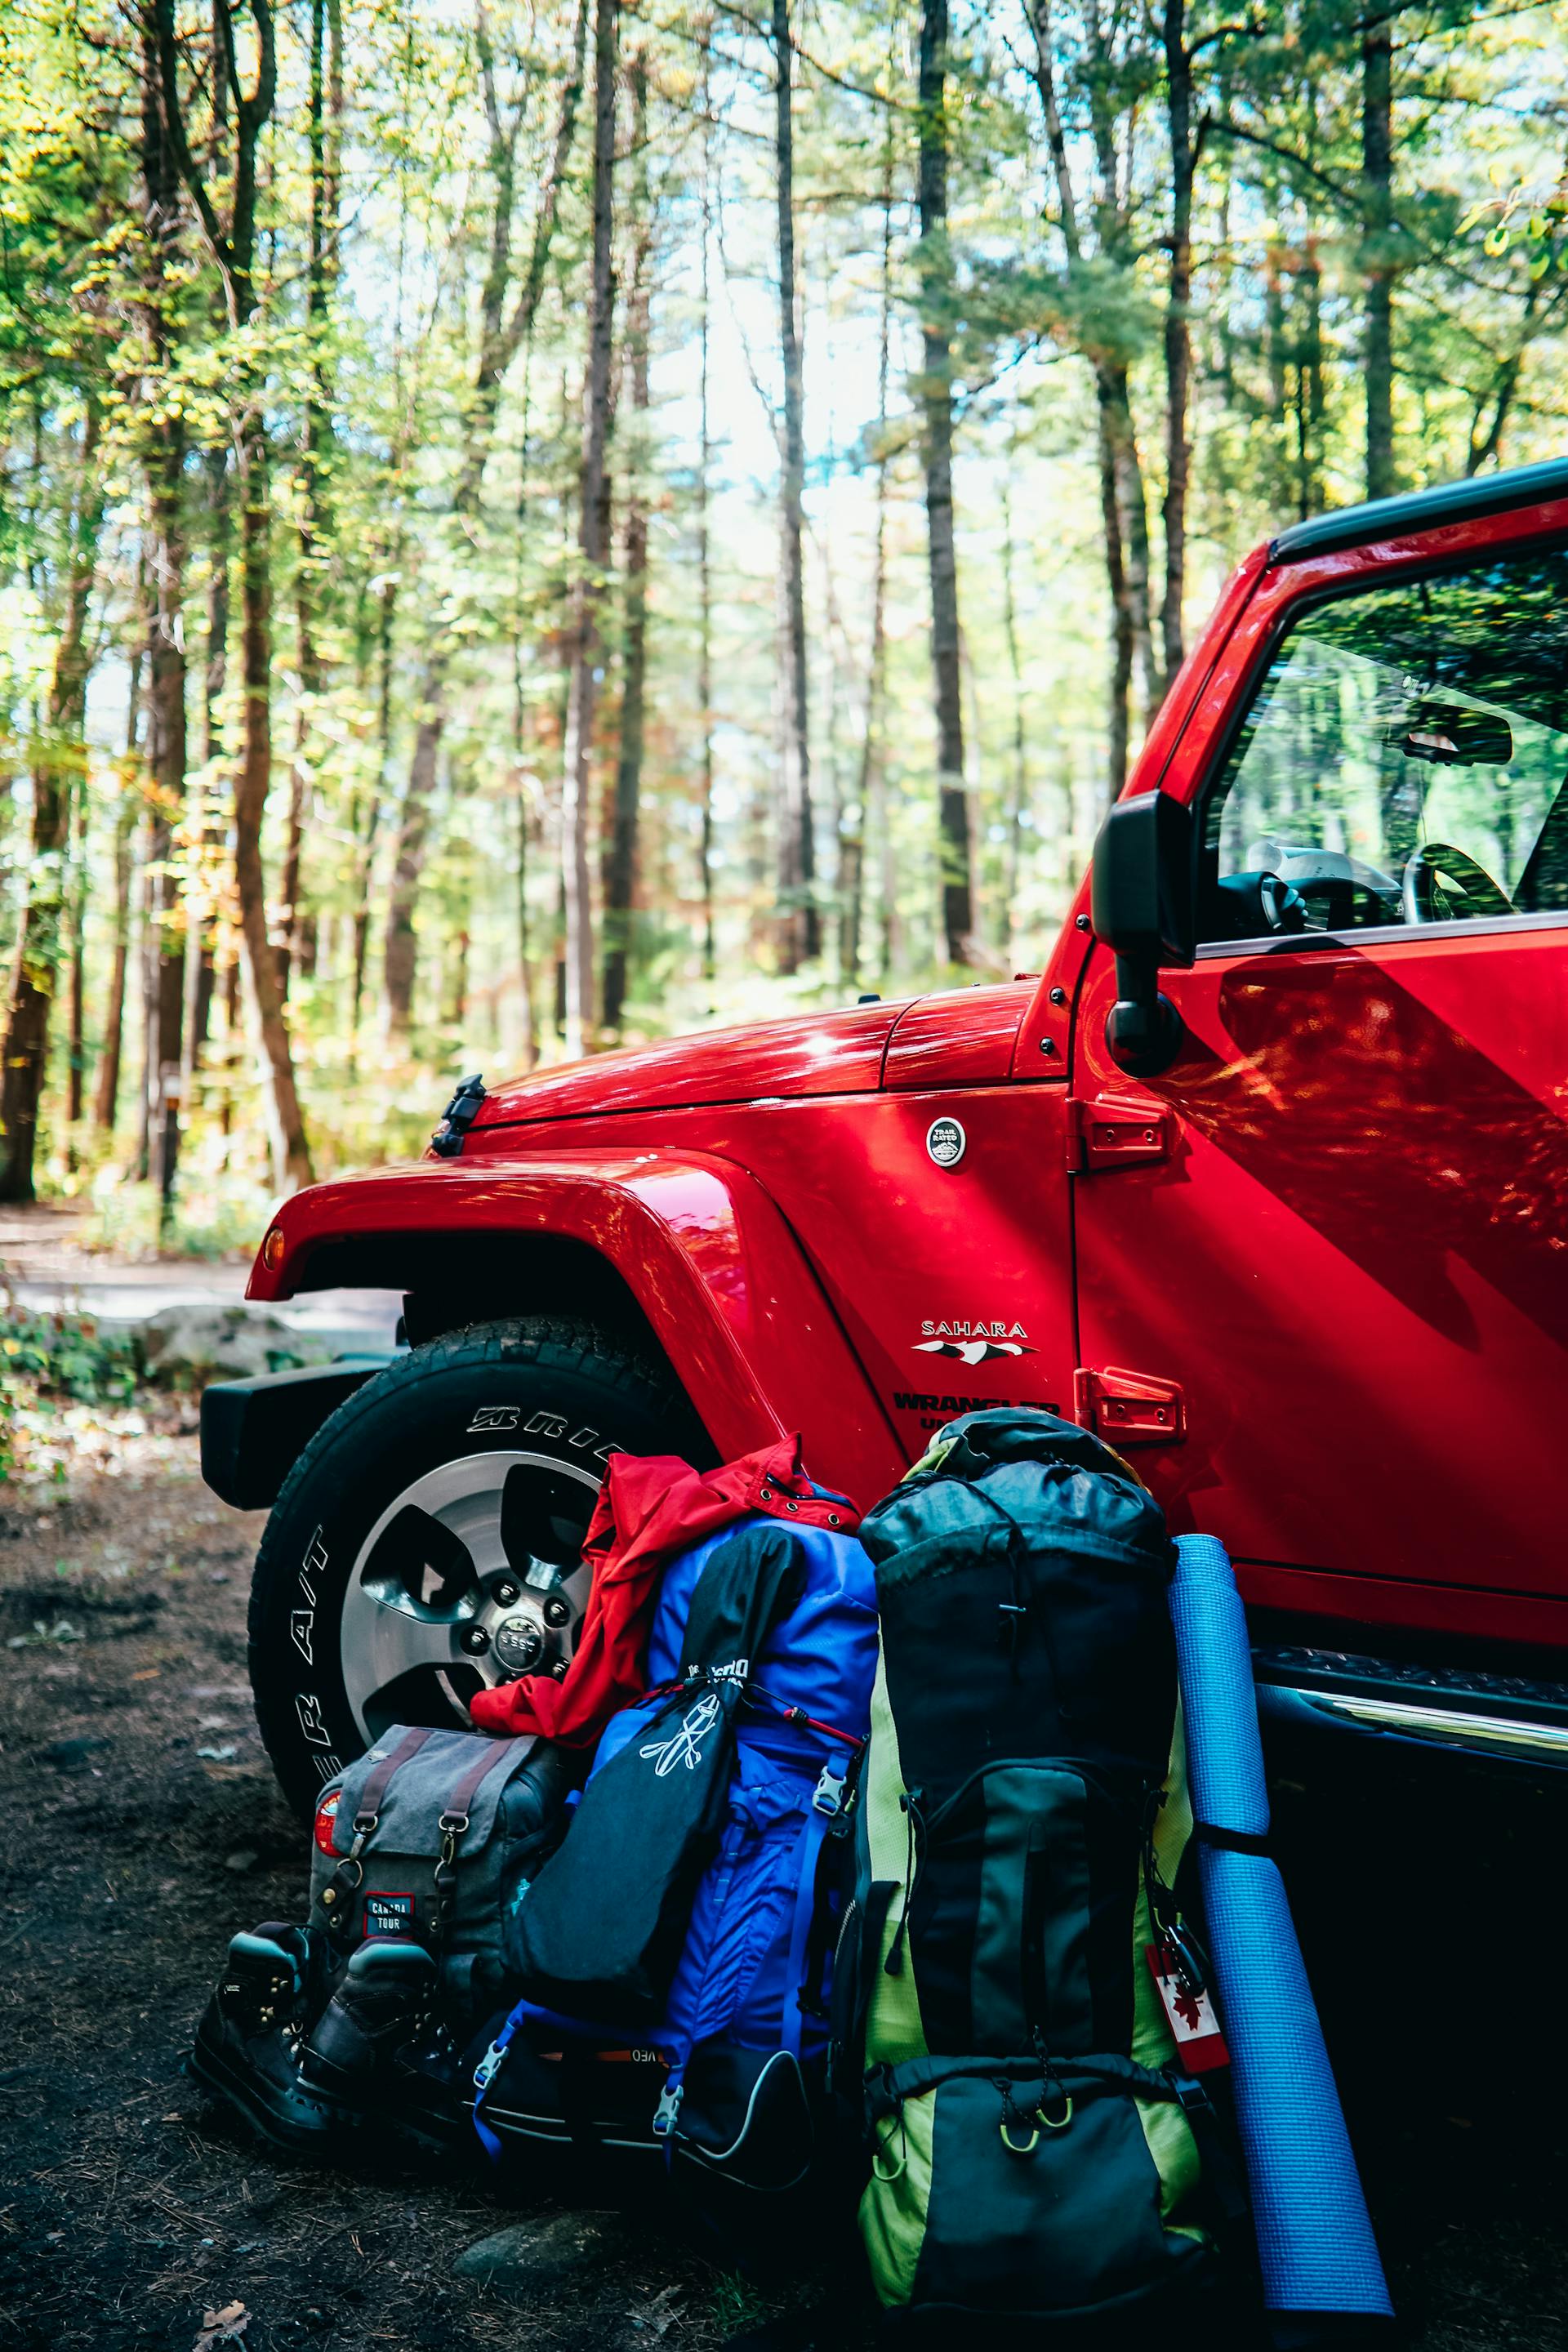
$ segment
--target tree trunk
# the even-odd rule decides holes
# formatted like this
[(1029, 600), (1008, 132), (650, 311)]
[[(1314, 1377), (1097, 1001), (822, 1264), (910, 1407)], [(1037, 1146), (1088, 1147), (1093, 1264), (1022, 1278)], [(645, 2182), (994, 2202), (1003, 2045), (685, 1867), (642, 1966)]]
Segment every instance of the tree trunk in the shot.
[[(144, 871), (146, 921), (142, 943), (144, 1035), (142, 1124), (146, 1141), (145, 1171), (157, 1187), (165, 1210), (172, 1204), (180, 1137), (178, 1079), (182, 1055), (184, 997), (184, 912), (170, 864), (174, 829), (184, 812), (187, 762), (186, 672), (183, 631), (185, 548), (184, 499), (184, 432), (179, 414), (163, 414), (153, 428), (146, 464), (153, 608), (150, 632), (147, 722), (150, 826)], [(144, 24), (142, 86), (142, 166), (152, 269), (146, 319), (155, 366), (170, 362), (164, 273), (179, 227), (182, 122), (176, 78), (172, 0), (158, 0), (168, 23)]]
[[(539, 198), (526, 273), (510, 316), (506, 307), (510, 284), (516, 142), (521, 113), (503, 121), (497, 101), (483, 8), (475, 17), (489, 131), (489, 168), (495, 192), (486, 278), (481, 293), (480, 348), (464, 417), (464, 437), (453, 508), (470, 533), (474, 530), (504, 375), (531, 327), (543, 289), (582, 92), (588, 0), (579, 0), (574, 24), (573, 56), (560, 100), (550, 166)], [(413, 918), (429, 835), (428, 798), (434, 788), (446, 719), (452, 643), (438, 632), (431, 638), (421, 685), (420, 713), (403, 803), (399, 840), (387, 918), (385, 979), (388, 1026), (395, 1038), (405, 1038), (410, 1024), (417, 950)]]
[(1015, 410), (1006, 462), (1002, 479), (1004, 623), (1013, 695), (1013, 775), (1006, 829), (1002, 912), (998, 929), (1000, 944), (1010, 963), (1015, 956), (1018, 919), (1017, 901), (1022, 875), (1025, 832), (1024, 818), (1029, 805), (1024, 687), (1016, 594), (1016, 551), (1012, 494), (1017, 468), (1017, 415)]
[(1164, 334), (1166, 399), (1166, 481), (1163, 502), (1164, 581), (1161, 612), (1162, 650), (1165, 687), (1174, 677), (1184, 658), (1183, 609), (1185, 575), (1186, 508), (1190, 456), (1188, 406), (1191, 359), (1192, 209), (1195, 158), (1192, 123), (1192, 59), (1185, 42), (1185, 0), (1164, 0), (1163, 36), (1172, 182), (1170, 252)]
[(139, 729), (143, 648), (139, 645), (132, 651), (130, 667), (125, 772), (115, 831), (114, 865), (115, 887), (113, 940), (94, 1108), (94, 1127), (101, 1138), (111, 1138), (116, 1122), (121, 1062), (132, 890), (134, 867), (133, 845), (136, 820), (143, 800), (133, 781), (139, 756)]
[(564, 897), (564, 1029), (567, 1055), (579, 1057), (587, 1048), (593, 1031), (595, 961), (589, 842), (590, 793), (597, 671), (602, 656), (601, 612), (609, 530), (610, 487), (606, 460), (609, 420), (614, 299), (613, 239), (617, 0), (595, 0), (592, 266), (582, 412), (577, 574), (574, 585), (569, 693), (563, 748), (562, 868)]
[[(1131, 731), (1130, 692), (1135, 665), (1142, 682), (1146, 718), (1159, 688), (1153, 660), (1146, 499), (1131, 406), (1127, 364), (1102, 352), (1089, 351), (1099, 408), (1098, 450), (1107, 576), (1112, 612), (1112, 658), (1108, 697), (1108, 772), (1110, 798), (1114, 801), (1125, 782)], [(1055, 47), (1048, 0), (1025, 0), (1035, 51), (1032, 73), (1039, 94), (1069, 268), (1075, 269), (1084, 257), (1083, 230), (1056, 84)], [(1100, 257), (1125, 261), (1129, 230), (1119, 184), (1110, 100), (1114, 91), (1102, 21), (1092, 17), (1090, 47), (1099, 57), (1090, 82), (1090, 116), (1100, 175), (1099, 199), (1089, 209), (1098, 225)]]
[(1125, 563), (1111, 403), (1103, 376), (1097, 379), (1099, 396), (1099, 446), (1102, 526), (1112, 625), (1112, 657), (1108, 696), (1107, 766), (1108, 802), (1115, 803), (1126, 782), (1130, 740), (1130, 698), (1135, 630)]
[(429, 814), (444, 729), (446, 684), (449, 660), (449, 644), (439, 635), (427, 649), (422, 679), (414, 748), (401, 815), (389, 901), (384, 953), (384, 985), (389, 1033), (395, 1041), (405, 1040), (411, 1025), (417, 951), (414, 919), (429, 828)]
[[(869, 638), (861, 759), (857, 788), (857, 817), (845, 843), (845, 869), (841, 897), (840, 966), (847, 985), (858, 984), (862, 960), (865, 893), (865, 844), (874, 800), (881, 801), (884, 776), (883, 712), (886, 663), (887, 518), (890, 457), (888, 442), (893, 278), (893, 207), (894, 116), (889, 107), (885, 121), (880, 196), (881, 237), (879, 346), (876, 497)], [(886, 833), (886, 810), (879, 807), (880, 822), (873, 838)]]
[(714, 820), (713, 814), (714, 756), (712, 710), (712, 581), (710, 499), (712, 446), (710, 404), (710, 252), (712, 231), (710, 130), (711, 102), (710, 46), (711, 19), (702, 19), (700, 236), (700, 454), (697, 492), (699, 586), (699, 656), (697, 687), (700, 739), (700, 885), (703, 925), (702, 975), (710, 987), (716, 972), (713, 874)]
[(604, 877), (603, 1019), (606, 1030), (619, 1031), (627, 987), (632, 915), (637, 871), (637, 841), (642, 765), (644, 756), (647, 658), (648, 516), (644, 479), (647, 453), (645, 444), (649, 399), (649, 274), (654, 230), (647, 163), (647, 54), (639, 49), (632, 59), (633, 152), (637, 160), (633, 198), (636, 235), (625, 332), (633, 421), (628, 458), (627, 508), (625, 538), (625, 651), (618, 756)]
[(1365, 488), (1369, 499), (1391, 495), (1396, 488), (1393, 416), (1393, 319), (1394, 315), (1393, 217), (1392, 19), (1386, 16), (1366, 23), (1363, 36), (1363, 211), (1364, 309)]
[(97, 462), (100, 420), (96, 404), (89, 403), (83, 425), (63, 611), (53, 662), (43, 732), (32, 762), (33, 811), (30, 870), (9, 990), (0, 1091), (0, 1201), (32, 1201), (37, 1114), (47, 1062), (49, 1014), (60, 963), (73, 788), (86, 791), (85, 709), (87, 682), (93, 656), (86, 635), (103, 502), (103, 488)]
[[(241, 509), (240, 555), (244, 736), (235, 794), (235, 862), (243, 957), (268, 1082), (266, 1107), (274, 1181), (279, 1190), (311, 1181), (311, 1169), (278, 971), (268, 933), (260, 841), (271, 766), (270, 482), (262, 386), (243, 379), (236, 389), (237, 478)], [(276, 48), (270, 0), (249, 0), (258, 40), (256, 89), (234, 89), (236, 132), (230, 217), (226, 232), (192, 151), (178, 104), (174, 0), (153, 0), (166, 117), (177, 160), (223, 278), (232, 328), (243, 331), (258, 308), (254, 281), (258, 145), (276, 96)]]
[(245, 709), (244, 746), (235, 794), (235, 857), (244, 964), (269, 1084), (266, 1103), (274, 1184), (281, 1191), (312, 1181), (311, 1160), (297, 1088), (281, 988), (267, 923), (260, 834), (270, 782), (270, 504), (265, 423), (258, 409), (245, 418), (240, 446), (242, 635)]
[(391, 752), (391, 688), (396, 583), (395, 575), (384, 579), (380, 589), (377, 635), (378, 695), (377, 771), (370, 788), (363, 837), (357, 848), (358, 892), (353, 918), (350, 1026), (350, 1068), (356, 1063), (368, 958), (372, 891), (376, 842), (384, 803)]
[(772, 38), (775, 67), (775, 146), (779, 316), (783, 383), (783, 430), (781, 486), (783, 667), (783, 782), (779, 846), (779, 959), (782, 971), (791, 972), (820, 951), (820, 919), (816, 899), (816, 850), (809, 740), (807, 647), (804, 604), (804, 362), (796, 305), (793, 173), (793, 48), (788, 0), (772, 0)]
[[(194, 1105), (195, 1082), (208, 1034), (215, 982), (221, 887), (218, 877), (226, 830), (226, 814), (217, 809), (211, 776), (204, 782), (194, 886), (187, 893), (188, 949), (184, 958), (180, 1098), (187, 1118)], [(210, 770), (222, 759), (224, 749), (221, 702), (226, 680), (232, 520), (230, 507), (229, 451), (226, 446), (207, 451), (209, 573), (203, 682), (203, 761)]]
[(77, 781), (77, 802), (72, 863), (71, 949), (68, 1004), (67, 1122), (71, 1135), (68, 1145), (68, 1163), (74, 1169), (77, 1158), (76, 1131), (83, 1114), (84, 1088), (84, 995), (89, 801), (84, 746), (83, 768)]
[(964, 767), (960, 631), (952, 490), (953, 425), (949, 318), (952, 272), (947, 247), (948, 130), (946, 117), (946, 56), (949, 33), (948, 0), (925, 0), (921, 26), (919, 94), (919, 255), (922, 347), (921, 398), (936, 722), (942, 931), (948, 962), (966, 965), (972, 959), (973, 895)]
[(301, 857), (310, 781), (310, 744), (315, 703), (322, 686), (316, 628), (316, 610), (323, 547), (331, 544), (332, 530), (330, 493), (330, 393), (325, 341), (329, 324), (329, 252), (335, 253), (338, 226), (335, 210), (329, 214), (328, 48), (327, 0), (310, 0), (310, 38), (307, 93), (307, 132), (310, 165), (309, 244), (305, 310), (308, 373), (300, 473), (300, 504), (296, 591), (297, 661), (300, 689), (292, 761), (285, 854), (280, 879), (281, 914), (278, 979), (285, 999), (304, 951), (305, 910), (301, 892)]

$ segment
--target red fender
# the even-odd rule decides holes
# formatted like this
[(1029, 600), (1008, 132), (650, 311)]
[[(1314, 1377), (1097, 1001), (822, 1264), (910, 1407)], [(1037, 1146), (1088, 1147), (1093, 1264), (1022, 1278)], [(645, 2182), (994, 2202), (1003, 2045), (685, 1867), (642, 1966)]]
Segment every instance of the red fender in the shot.
[(908, 1465), (887, 1418), (784, 1218), (756, 1180), (731, 1163), (704, 1154), (564, 1151), (537, 1156), (423, 1161), (318, 1185), (294, 1195), (279, 1208), (252, 1269), (247, 1296), (273, 1301), (309, 1286), (308, 1262), (319, 1244), (352, 1238), (483, 1232), (542, 1232), (584, 1244), (609, 1260), (627, 1284), (723, 1458), (733, 1458), (806, 1427), (813, 1431), (810, 1475), (866, 1507), (900, 1478)]

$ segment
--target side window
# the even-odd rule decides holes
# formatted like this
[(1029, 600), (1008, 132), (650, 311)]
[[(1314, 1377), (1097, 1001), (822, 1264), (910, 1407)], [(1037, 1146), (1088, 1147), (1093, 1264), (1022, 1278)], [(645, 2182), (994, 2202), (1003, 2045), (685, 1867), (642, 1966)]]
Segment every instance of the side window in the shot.
[(1439, 922), (1568, 908), (1568, 551), (1553, 549), (1320, 603), (1292, 624), (1276, 653), (1206, 805), (1202, 937), (1213, 940), (1257, 936), (1262, 931)]

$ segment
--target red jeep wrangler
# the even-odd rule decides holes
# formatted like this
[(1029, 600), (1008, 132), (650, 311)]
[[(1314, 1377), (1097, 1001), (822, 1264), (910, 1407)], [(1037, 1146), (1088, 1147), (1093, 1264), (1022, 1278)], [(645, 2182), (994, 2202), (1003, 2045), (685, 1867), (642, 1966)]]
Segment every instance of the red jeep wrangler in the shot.
[(301, 1192), (263, 1239), (250, 1296), (360, 1284), (405, 1292), (406, 1355), (208, 1391), (203, 1467), (227, 1500), (275, 1506), (259, 1556), (249, 1625), (259, 1719), (282, 1781), (300, 1801), (390, 1719), (458, 1720), (480, 1683), (563, 1665), (584, 1595), (576, 1550), (606, 1458), (617, 1448), (725, 1458), (799, 1428), (812, 1474), (868, 1504), (896, 1480), (942, 1421), (992, 1402), (1038, 1403), (1090, 1423), (1136, 1457), (1178, 1530), (1197, 1525), (1226, 1541), (1253, 1614), (1258, 1678), (1271, 1708), (1564, 1763), (1568, 1751), (1568, 460), (1337, 512), (1289, 530), (1242, 563), (1173, 688), (1040, 978), (799, 1016), (458, 1090), (424, 1161)]

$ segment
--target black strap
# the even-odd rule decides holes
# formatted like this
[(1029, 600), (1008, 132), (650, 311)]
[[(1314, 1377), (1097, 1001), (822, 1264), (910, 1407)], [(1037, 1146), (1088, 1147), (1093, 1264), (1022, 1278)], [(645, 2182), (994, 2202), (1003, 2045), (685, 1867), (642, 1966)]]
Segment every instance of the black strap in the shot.
[[(906, 2099), (925, 2095), (948, 2080), (960, 2077), (1038, 2081), (1042, 2071), (1039, 2054), (1026, 2056), (953, 2058), (937, 2055), (872, 2067), (864, 2077), (868, 2116), (873, 2120), (897, 2111)], [(1051, 2074), (1064, 2091), (1079, 2097), (1107, 2094), (1122, 2094), (1169, 2102), (1180, 2102), (1197, 2086), (1188, 2078), (1150, 2069), (1116, 2053), (1051, 2060)]]
[(1230, 2135), (1201, 2084), (1192, 2077), (1175, 2077), (1175, 2093), (1194, 2135), (1202, 2168), (1204, 2193), (1215, 2225), (1223, 2231), (1242, 2221), (1248, 2210), (1246, 2189)]
[(1252, 1833), (1223, 1828), (1199, 1821), (1194, 1822), (1194, 1834), (1198, 1843), (1226, 1851), (1267, 1857), (1270, 1850), (1268, 1837), (1264, 1833)]
[(564, 2037), (560, 2062), (561, 2113), (576, 2152), (585, 2156), (597, 2153), (602, 2144), (593, 2113), (593, 2088), (598, 2079), (599, 2061), (595, 2053), (569, 2035)]
[(854, 1754), (846, 1773), (838, 1811), (819, 1844), (814, 1872), (812, 1913), (800, 1982), (794, 1994), (803, 2013), (824, 2022), (829, 2014), (826, 1996), (827, 1972), (843, 1906), (837, 1900), (852, 1882), (855, 1856), (850, 1840), (863, 1748)]

